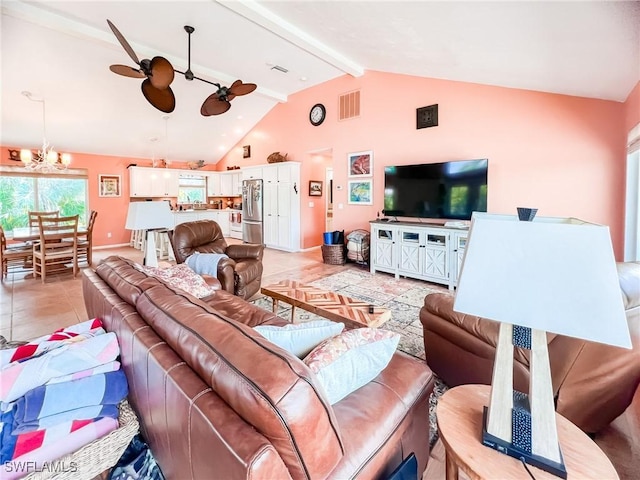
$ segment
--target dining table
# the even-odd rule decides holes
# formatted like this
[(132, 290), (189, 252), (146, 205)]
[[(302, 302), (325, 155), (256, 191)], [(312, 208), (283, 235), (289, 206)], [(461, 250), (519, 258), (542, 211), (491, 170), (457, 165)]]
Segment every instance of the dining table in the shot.
[[(12, 230), (12, 237), (14, 241), (32, 241), (40, 239), (40, 232), (39, 227), (19, 227)], [(87, 227), (78, 227), (77, 234), (78, 236), (87, 235)], [(64, 235), (64, 229), (55, 233), (56, 236), (60, 235)], [(73, 232), (70, 228), (69, 233)]]

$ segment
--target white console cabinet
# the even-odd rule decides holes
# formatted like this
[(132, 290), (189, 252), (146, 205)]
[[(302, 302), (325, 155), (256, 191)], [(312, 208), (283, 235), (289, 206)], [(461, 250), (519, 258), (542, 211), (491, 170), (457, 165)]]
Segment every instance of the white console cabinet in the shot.
[(465, 248), (468, 231), (455, 228), (418, 224), (407, 222), (385, 222), (373, 221), (371, 225), (371, 252), (370, 267), (371, 273), (382, 271), (394, 274), (397, 277), (402, 276), (424, 280), (448, 285), (451, 290), (457, 285), (457, 279)]

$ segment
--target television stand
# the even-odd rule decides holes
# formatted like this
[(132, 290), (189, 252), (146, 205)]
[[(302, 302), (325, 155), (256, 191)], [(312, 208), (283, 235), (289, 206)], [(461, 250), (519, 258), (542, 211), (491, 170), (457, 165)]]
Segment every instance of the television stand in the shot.
[(434, 224), (384, 220), (371, 221), (370, 268), (371, 274), (380, 271), (394, 274), (396, 278), (403, 276), (447, 285), (451, 291), (456, 287), (459, 271), (466, 246), (468, 229), (459, 227), (447, 227), (440, 224)]

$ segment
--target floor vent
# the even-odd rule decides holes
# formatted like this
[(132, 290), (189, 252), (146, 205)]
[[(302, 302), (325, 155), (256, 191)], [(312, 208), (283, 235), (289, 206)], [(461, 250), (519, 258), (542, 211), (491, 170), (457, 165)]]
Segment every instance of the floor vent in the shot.
[(360, 115), (360, 90), (344, 94), (339, 97), (339, 120), (343, 120), (361, 116)]

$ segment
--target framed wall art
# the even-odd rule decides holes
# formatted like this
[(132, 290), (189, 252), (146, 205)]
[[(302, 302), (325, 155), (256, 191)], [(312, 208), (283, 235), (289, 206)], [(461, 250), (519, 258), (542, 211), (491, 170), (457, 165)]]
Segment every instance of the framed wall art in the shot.
[(309, 195), (312, 196), (322, 196), (322, 192), (323, 182), (321, 181), (315, 181), (311, 180), (310, 182), (309, 180)]
[(121, 197), (121, 175), (113, 175), (99, 174), (99, 197)]
[(373, 187), (372, 189), (373, 180), (371, 179), (361, 180), (352, 180), (348, 181), (348, 204), (365, 205), (373, 205)]
[(245, 145), (241, 148), (243, 148), (243, 158), (250, 158), (251, 156), (251, 146), (249, 145)]
[(348, 173), (349, 177), (371, 176), (373, 171), (373, 151), (364, 151), (362, 152), (348, 153), (348, 165), (349, 171)]

